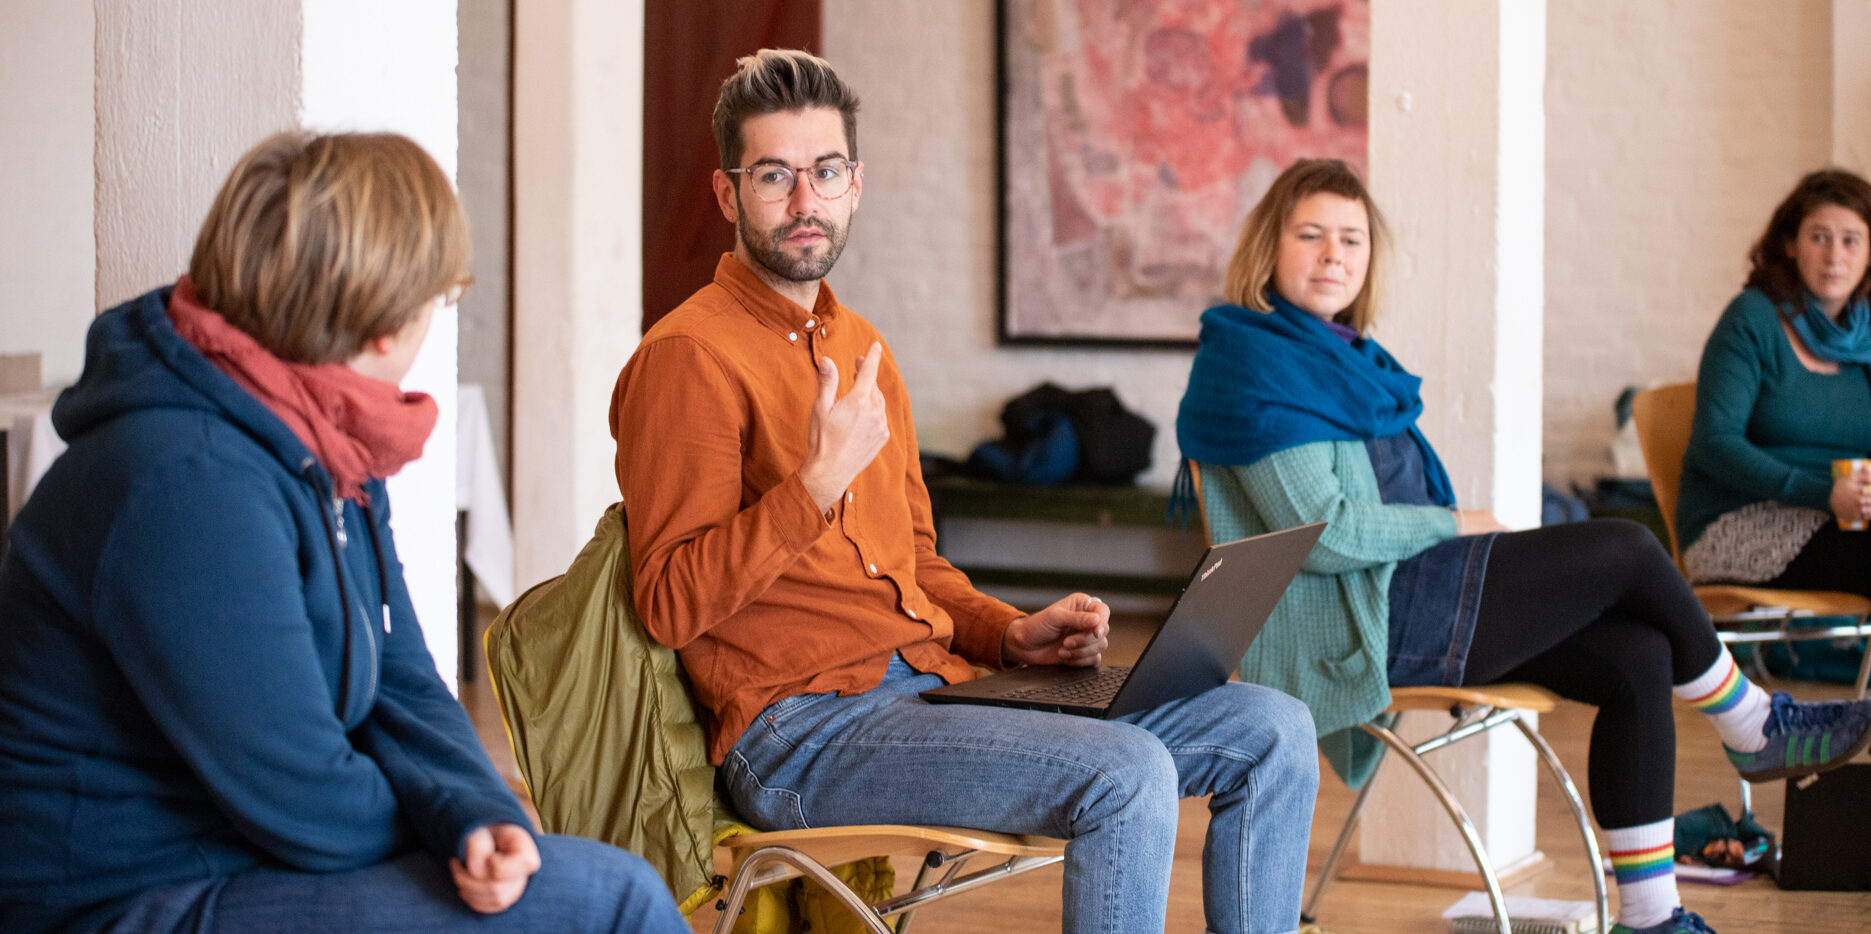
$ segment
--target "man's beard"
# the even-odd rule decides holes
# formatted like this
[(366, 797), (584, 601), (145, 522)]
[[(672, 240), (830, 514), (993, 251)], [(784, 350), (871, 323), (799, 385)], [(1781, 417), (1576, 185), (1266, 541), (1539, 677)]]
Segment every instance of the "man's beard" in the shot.
[[(763, 235), (751, 226), (747, 214), (742, 212), (736, 224), (742, 242), (755, 262), (777, 277), (794, 282), (813, 282), (825, 278), (839, 257), (848, 238), (848, 225), (841, 227), (821, 218), (801, 218)], [(785, 239), (805, 227), (812, 227), (826, 236), (823, 249), (801, 256), (789, 255), (784, 248)]]

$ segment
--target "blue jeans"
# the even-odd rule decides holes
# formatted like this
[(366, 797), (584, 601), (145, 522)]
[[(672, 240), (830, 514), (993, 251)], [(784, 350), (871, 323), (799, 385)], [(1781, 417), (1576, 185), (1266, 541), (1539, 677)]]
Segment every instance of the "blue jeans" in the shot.
[(261, 868), (227, 877), (166, 887), (133, 900), (128, 913), (106, 929), (111, 934), (246, 932), (342, 932), (348, 934), (423, 932), (487, 932), (501, 934), (581, 934), (585, 932), (689, 934), (690, 930), (660, 878), (643, 860), (625, 851), (585, 839), (540, 834), (537, 838), (542, 864), (519, 900), (502, 914), (480, 915), (461, 902), (447, 866), (425, 851), (414, 851), (372, 866), (346, 872), (310, 873), (280, 868)]
[(880, 687), (858, 695), (812, 694), (785, 698), (766, 708), (728, 754), (721, 776), (734, 807), (754, 824), (769, 829), (868, 823), (944, 824), (1068, 838), (1063, 896), (1065, 932), (1163, 931), (1180, 796), (1210, 795), (1211, 820), (1204, 849), (1204, 906), (1209, 930), (1223, 934), (1286, 932), (1297, 927), (1311, 818), (1318, 782), (1313, 723), (1302, 703), (1268, 688), (1238, 682), (1115, 721), (975, 705), (930, 705), (916, 693), (943, 683), (936, 675), (919, 674), (896, 656)]

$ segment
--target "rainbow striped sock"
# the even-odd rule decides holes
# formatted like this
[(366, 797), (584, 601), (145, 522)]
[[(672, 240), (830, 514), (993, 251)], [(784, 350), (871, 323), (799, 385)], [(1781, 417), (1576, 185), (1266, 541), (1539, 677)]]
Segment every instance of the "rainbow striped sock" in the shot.
[(1667, 920), (1680, 902), (1674, 874), (1673, 817), (1649, 824), (1606, 830), (1607, 845), (1619, 896), (1618, 923), (1633, 929), (1641, 929)]
[(1726, 746), (1739, 752), (1756, 752), (1765, 746), (1763, 728), (1770, 711), (1771, 699), (1769, 694), (1742, 676), (1731, 654), (1724, 647), (1709, 669), (1695, 679), (1673, 688), (1675, 696), (1687, 702), (1710, 718)]

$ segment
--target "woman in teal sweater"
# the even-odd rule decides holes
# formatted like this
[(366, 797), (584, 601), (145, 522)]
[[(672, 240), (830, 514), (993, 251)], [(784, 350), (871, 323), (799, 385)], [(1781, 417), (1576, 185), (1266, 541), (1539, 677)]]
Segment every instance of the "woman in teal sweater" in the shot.
[[(1680, 905), (1672, 875), (1674, 732), (1671, 698), (1682, 697), (1709, 715), (1740, 772), (1751, 779), (1814, 773), (1840, 764), (1867, 745), (1871, 704), (1802, 705), (1742, 679), (1701, 606), (1654, 537), (1635, 523), (1603, 520), (1509, 533), (1485, 510), (1459, 510), (1438, 456), (1417, 427), (1420, 382), (1365, 333), (1375, 317), (1375, 275), (1385, 234), (1381, 215), (1359, 179), (1342, 161), (1308, 159), (1285, 171), (1249, 216), (1229, 269), (1228, 304), (1204, 312), (1199, 349), (1177, 424), (1186, 458), (1200, 464), (1211, 537), (1220, 541), (1324, 519), (1328, 529), (1242, 664), (1242, 678), (1281, 688), (1309, 703), (1323, 737), (1370, 719), (1388, 703), (1388, 686), (1529, 681), (1599, 708), (1590, 745), (1590, 791), (1617, 873), (1620, 907), (1615, 934), (1701, 934), (1710, 928)], [(1800, 751), (1809, 745), (1827, 752), (1808, 759)]]
[(1832, 478), (1831, 461), (1871, 456), (1871, 281), (1867, 276), (1871, 183), (1849, 171), (1825, 170), (1808, 174), (1780, 204), (1750, 254), (1752, 267), (1744, 291), (1729, 304), (1706, 344), (1698, 376), (1696, 413), (1684, 464), (1677, 518), (1688, 572), (1697, 582), (1732, 582), (1798, 589), (1839, 590), (1871, 595), (1871, 535), (1839, 527), (1871, 517), (1870, 477), (1862, 472)]

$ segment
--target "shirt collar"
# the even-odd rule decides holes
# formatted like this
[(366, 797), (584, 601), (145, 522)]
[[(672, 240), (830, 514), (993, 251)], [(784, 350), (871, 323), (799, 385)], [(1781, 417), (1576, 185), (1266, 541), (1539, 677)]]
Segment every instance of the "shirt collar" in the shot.
[(733, 296), (761, 324), (782, 337), (795, 341), (837, 319), (841, 308), (829, 284), (822, 282), (813, 308), (808, 310), (780, 295), (737, 259), (731, 251), (723, 254), (717, 265), (714, 281)]

